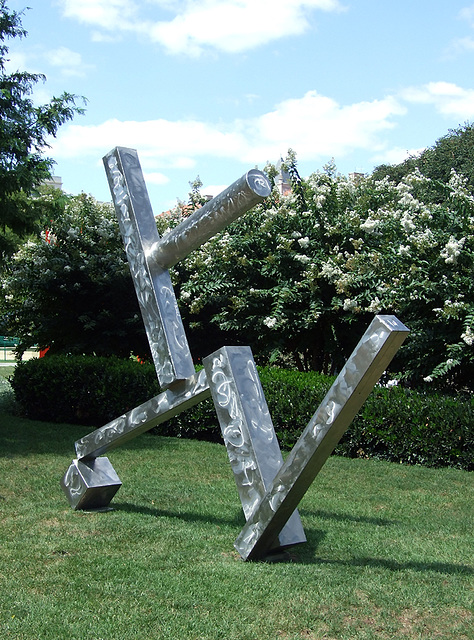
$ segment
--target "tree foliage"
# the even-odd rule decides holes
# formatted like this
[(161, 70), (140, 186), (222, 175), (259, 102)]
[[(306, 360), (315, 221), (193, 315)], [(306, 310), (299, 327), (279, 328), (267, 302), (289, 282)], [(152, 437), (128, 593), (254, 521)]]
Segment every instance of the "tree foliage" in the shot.
[[(474, 264), (474, 200), (464, 179), (453, 172), (447, 184), (425, 177), (417, 169), (398, 183), (367, 178), (358, 183), (336, 174), (332, 166), (325, 171), (314, 173), (306, 179), (293, 178), (293, 193), (287, 197), (280, 196), (276, 190), (266, 202), (235, 222), (221, 235), (212, 239), (179, 266), (176, 278), (183, 315), (189, 325), (202, 336), (201, 347), (204, 352), (215, 329), (228, 331), (234, 342), (252, 345), (260, 361), (293, 361), (300, 369), (314, 369), (330, 373), (339, 369), (375, 313), (395, 314), (412, 330), (391, 371), (414, 385), (439, 379), (459, 385), (471, 385), (474, 361), (474, 286), (472, 280)], [(295, 157), (291, 155), (288, 162), (290, 174), (297, 176)]]
[[(171, 275), (195, 360), (226, 344), (249, 344), (260, 364), (275, 363), (328, 373), (338, 372), (375, 314), (395, 314), (412, 331), (390, 370), (391, 374), (414, 386), (428, 384), (472, 389), (474, 362), (474, 202), (467, 180), (453, 171), (447, 183), (426, 177), (417, 168), (398, 182), (370, 177), (355, 181), (338, 174), (332, 164), (304, 179), (299, 176), (295, 155), (290, 153), (286, 163), (294, 185), (291, 195), (281, 196), (276, 187), (269, 198), (175, 266)], [(52, 353), (147, 354), (145, 335), (112, 209), (84, 195), (68, 199), (62, 210), (54, 215), (41, 240), (23, 245), (2, 282), (5, 296), (3, 333), (21, 336), (22, 348), (35, 344), (51, 347)], [(190, 205), (181, 205), (157, 218), (159, 231), (164, 235), (190, 213)], [(199, 202), (198, 184), (194, 182), (191, 202)], [(275, 166), (266, 170), (275, 174)]]
[(436, 141), (434, 145), (426, 149), (418, 156), (411, 157), (399, 164), (393, 165), (381, 165), (374, 170), (373, 176), (376, 180), (387, 176), (392, 180), (398, 182), (418, 168), (424, 176), (447, 183), (450, 178), (453, 169), (460, 175), (464, 176), (467, 180), (467, 186), (471, 192), (474, 192), (474, 123), (466, 123), (456, 129), (449, 130), (447, 134)]
[(22, 26), (20, 13), (8, 9), (6, 0), (0, 0), (0, 259), (10, 255), (17, 246), (20, 239), (35, 231), (40, 213), (36, 207), (31, 205), (29, 197), (43, 181), (51, 176), (51, 170), (54, 163), (51, 158), (45, 157), (44, 153), (48, 146), (48, 138), (55, 135), (61, 125), (83, 111), (76, 105), (77, 97), (68, 93), (53, 98), (49, 103), (37, 107), (31, 97), (36, 84), (45, 80), (45, 75), (18, 71), (11, 73), (5, 72), (8, 53), (7, 39), (26, 37), (26, 32)]
[[(83, 194), (56, 200), (56, 213), (37, 241), (29, 240), (14, 256), (11, 264), (2, 277), (4, 299), (0, 304), (0, 329), (3, 334), (20, 337), (19, 353), (34, 345), (44, 348), (49, 347), (49, 354), (64, 353), (129, 356), (132, 352), (143, 357), (149, 352), (137, 301), (125, 256), (116, 218), (111, 205), (98, 203), (92, 197)], [(47, 202), (57, 199), (53, 193), (40, 197)]]

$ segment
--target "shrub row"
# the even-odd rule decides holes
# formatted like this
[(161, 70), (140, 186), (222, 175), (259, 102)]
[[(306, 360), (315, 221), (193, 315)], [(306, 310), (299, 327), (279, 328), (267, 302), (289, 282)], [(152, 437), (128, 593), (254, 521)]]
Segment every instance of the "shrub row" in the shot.
[[(436, 467), (450, 466), (468, 470), (474, 470), (474, 401), (470, 396), (454, 397), (416, 392), (396, 386), (389, 388), (376, 387), (336, 448), (336, 454), (351, 457), (363, 457)], [(12, 382), (16, 397), (28, 417), (33, 419), (81, 424), (98, 427), (159, 393), (155, 371), (151, 364), (112, 358), (52, 356), (22, 363), (16, 367)], [(291, 448), (329, 389), (333, 378), (315, 373), (303, 373), (268, 367), (258, 369), (278, 438), (283, 449)], [(155, 434), (220, 441), (221, 437), (212, 400), (207, 400), (154, 429)]]
[(158, 381), (153, 367), (133, 360), (126, 360), (116, 357), (70, 356), (55, 355), (39, 359), (33, 359), (19, 363), (15, 368), (11, 382), (16, 398), (26, 415), (32, 419), (53, 422), (61, 422), (99, 427), (157, 394), (159, 390)]

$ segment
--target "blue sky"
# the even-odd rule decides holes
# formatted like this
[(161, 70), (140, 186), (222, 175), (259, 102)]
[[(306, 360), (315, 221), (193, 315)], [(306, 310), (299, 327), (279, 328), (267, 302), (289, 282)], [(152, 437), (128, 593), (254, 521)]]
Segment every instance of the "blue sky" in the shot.
[(369, 172), (380, 162), (396, 162), (432, 144), (450, 130), (474, 118), (474, 4), (468, 0), (201, 0), (8, 0), (9, 8), (19, 10), (29, 6), (22, 19), (28, 38), (10, 41), (9, 71), (18, 69), (45, 73), (47, 82), (38, 86), (34, 97), (40, 104), (65, 91), (87, 97), (87, 112), (62, 127), (48, 154), (57, 161), (54, 173), (62, 177), (64, 189), (70, 193), (87, 192), (104, 201), (110, 198), (101, 158), (116, 145), (137, 148), (155, 213), (168, 209), (179, 199), (186, 200), (190, 183), (198, 174), (204, 184), (203, 193), (215, 194), (251, 168), (277, 161), (290, 147), (296, 150), (301, 176), (322, 168), (333, 157), (340, 173)]

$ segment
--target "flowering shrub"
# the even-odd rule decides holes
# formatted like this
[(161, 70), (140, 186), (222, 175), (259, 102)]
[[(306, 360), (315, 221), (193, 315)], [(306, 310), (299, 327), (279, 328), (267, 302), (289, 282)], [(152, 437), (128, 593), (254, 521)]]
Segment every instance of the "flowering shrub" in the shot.
[[(250, 344), (259, 364), (276, 364), (331, 374), (339, 370), (376, 313), (395, 314), (412, 331), (391, 366), (390, 374), (414, 386), (424, 384), (472, 388), (474, 369), (474, 293), (473, 289), (474, 199), (464, 179), (453, 171), (447, 184), (424, 176), (416, 169), (397, 184), (385, 178), (358, 177), (357, 181), (337, 174), (332, 165), (301, 180), (293, 153), (286, 162), (293, 182), (291, 194), (283, 196), (275, 189), (269, 198), (172, 268), (172, 278), (195, 361), (225, 344)], [(39, 241), (26, 244), (15, 256), (3, 278), (2, 333), (21, 337), (20, 350), (35, 344), (58, 352), (130, 355), (148, 353), (144, 330), (112, 208), (83, 195), (68, 199), (62, 213), (55, 216)], [(180, 206), (158, 217), (158, 227), (162, 236), (190, 213), (190, 206)], [(200, 202), (196, 184), (191, 199), (195, 207)], [(275, 167), (268, 166), (268, 175), (275, 175)]]
[(146, 355), (148, 349), (138, 306), (112, 205), (98, 203), (92, 197), (82, 194), (74, 197), (61, 198), (61, 204), (37, 240), (26, 243), (13, 257), (12, 261), (2, 275), (1, 284), (4, 296), (1, 302), (2, 332), (20, 337), (19, 353), (35, 344), (41, 348), (50, 347), (48, 354), (61, 353), (75, 353), (130, 356), (130, 352)]
[[(268, 200), (238, 220), (187, 258), (178, 268), (175, 277), (182, 312), (189, 325), (202, 337), (202, 356), (209, 352), (208, 338), (216, 329), (228, 331), (234, 342), (251, 345), (261, 362), (290, 362), (302, 369), (310, 369), (331, 373), (338, 370), (376, 313), (394, 314), (411, 329), (411, 333), (392, 366), (392, 373), (412, 384), (440, 381), (470, 386), (473, 371), (474, 311), (473, 269), (474, 229), (474, 199), (463, 178), (453, 172), (448, 185), (426, 178), (417, 169), (397, 184), (386, 179), (360, 178), (356, 181), (336, 174), (332, 166), (303, 180), (298, 176), (294, 156), (290, 155), (288, 165), (293, 178), (293, 192), (287, 196), (280, 196), (276, 189)], [(171, 224), (180, 220), (175, 210)]]

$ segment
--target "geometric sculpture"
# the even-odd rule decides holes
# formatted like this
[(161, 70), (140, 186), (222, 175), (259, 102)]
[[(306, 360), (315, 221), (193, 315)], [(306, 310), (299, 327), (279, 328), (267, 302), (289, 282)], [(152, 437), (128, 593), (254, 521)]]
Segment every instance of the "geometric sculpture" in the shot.
[(168, 270), (167, 269), (270, 194), (271, 188), (265, 173), (252, 169), (216, 197), (192, 214), (163, 238), (159, 237), (136, 150), (117, 147), (104, 157), (104, 164), (157, 375), (162, 393), (77, 441), (75, 446), (77, 458), (72, 462), (61, 483), (72, 509), (105, 508), (122, 484), (108, 459), (99, 456), (165, 421), (208, 397), (212, 396), (246, 520), (235, 546), (244, 560), (258, 559), (276, 550), (306, 541), (297, 508), (299, 502), (408, 333), (408, 329), (393, 316), (376, 316), (285, 462), (282, 457), (250, 347), (223, 347), (203, 360), (204, 369), (196, 374)]
[(272, 544), (278, 532), (303, 496), (384, 371), (408, 333), (408, 329), (393, 316), (376, 316), (338, 376), (279, 471), (244, 527), (235, 544), (236, 548), (244, 559), (256, 559), (265, 555)]
[(103, 457), (86, 461), (74, 460), (63, 479), (61, 485), (66, 494), (69, 498), (71, 506), (75, 509), (98, 509), (108, 505), (110, 501), (121, 486), (121, 482), (107, 457)]

